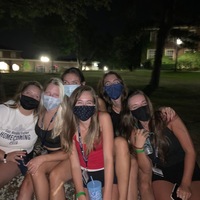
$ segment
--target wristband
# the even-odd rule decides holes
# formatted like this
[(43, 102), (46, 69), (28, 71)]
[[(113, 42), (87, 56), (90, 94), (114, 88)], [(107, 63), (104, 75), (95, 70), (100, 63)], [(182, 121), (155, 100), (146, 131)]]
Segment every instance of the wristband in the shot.
[(79, 192), (76, 194), (76, 198), (78, 198), (82, 195), (86, 196), (86, 193), (84, 192)]
[(7, 154), (4, 154), (3, 162), (6, 163), (7, 163), (7, 159), (6, 161)]
[(145, 152), (144, 151), (144, 149), (135, 149), (135, 151), (137, 154)]

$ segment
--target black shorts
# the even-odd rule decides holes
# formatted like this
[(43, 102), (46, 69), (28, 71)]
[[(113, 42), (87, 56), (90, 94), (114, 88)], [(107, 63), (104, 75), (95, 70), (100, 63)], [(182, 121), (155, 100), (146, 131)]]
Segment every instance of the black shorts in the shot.
[[(101, 181), (102, 185), (103, 188), (104, 186), (104, 170), (99, 170), (101, 171), (93, 171), (95, 172), (91, 171), (93, 172), (89, 171), (87, 172), (89, 177), (89, 178), (88, 182), (92, 181), (91, 178), (91, 176), (93, 180), (97, 180)], [(113, 184), (117, 184), (117, 179), (115, 174), (114, 172), (114, 177)], [(83, 185), (86, 189), (87, 187), (86, 185), (83, 180)]]
[(27, 154), (25, 154), (27, 155), (23, 157), (23, 160), (18, 160), (16, 161), (20, 163), (18, 166), (23, 176), (24, 174), (24, 177), (27, 171), (27, 167), (25, 166), (33, 157), (33, 150), (31, 153)]
[[(180, 184), (182, 180), (184, 169), (184, 161), (181, 162), (176, 164), (172, 166), (164, 168), (158, 167), (158, 168), (162, 170), (164, 177), (162, 177), (153, 173), (152, 177), (152, 181), (160, 180), (164, 180), (170, 182), (174, 184), (174, 183), (178, 183)], [(197, 163), (196, 162), (192, 178), (192, 181), (200, 181), (200, 169)]]

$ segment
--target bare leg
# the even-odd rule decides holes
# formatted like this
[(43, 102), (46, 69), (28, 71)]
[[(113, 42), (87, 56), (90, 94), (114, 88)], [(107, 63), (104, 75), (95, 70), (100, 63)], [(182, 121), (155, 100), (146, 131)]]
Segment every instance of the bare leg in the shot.
[(152, 185), (153, 185), (153, 189), (155, 198), (155, 200), (168, 200), (172, 199), (170, 197), (174, 184), (171, 183), (166, 181), (160, 180), (156, 181), (154, 181)]
[[(139, 168), (139, 189), (141, 197), (142, 200), (147, 200), (145, 199), (151, 200), (155, 200), (155, 199), (152, 186), (152, 173), (146, 173), (142, 172)], [(159, 200), (163, 200), (165, 199), (159, 198)], [(161, 192), (158, 189), (159, 193)]]
[(5, 185), (16, 176), (20, 174), (20, 170), (16, 163), (12, 162), (8, 162), (6, 163), (0, 162), (0, 188), (1, 188)]
[(65, 194), (64, 187), (64, 183), (72, 178), (71, 172), (71, 168), (69, 159), (62, 161), (57, 165), (53, 169), (50, 173), (49, 177), (50, 185), (50, 199), (53, 200), (65, 200)]
[(53, 162), (44, 162), (38, 169), (34, 175), (31, 175), (34, 187), (34, 189), (36, 197), (37, 200), (48, 200), (49, 198), (49, 184), (48, 175), (53, 168), (60, 162), (55, 161)]
[(191, 185), (192, 196), (191, 196), (190, 200), (199, 200), (200, 196), (200, 181), (193, 181)]
[(31, 200), (33, 197), (34, 190), (32, 181), (31, 176), (30, 174), (26, 174), (25, 178), (24, 179), (20, 188), (19, 193), (17, 199), (18, 200)]
[(126, 199), (131, 200), (137, 200), (138, 198), (138, 183), (137, 185), (138, 181), (138, 164), (136, 158), (132, 157), (131, 159), (131, 163), (130, 176), (129, 181), (128, 194), (128, 198)]
[(115, 158), (115, 168), (118, 181), (119, 200), (123, 200), (127, 199), (128, 187), (129, 182), (130, 164), (130, 155), (127, 141), (123, 138), (122, 137), (118, 137), (114, 140)]
[(113, 184), (112, 195), (112, 200), (118, 200), (119, 197), (118, 186), (117, 184)]

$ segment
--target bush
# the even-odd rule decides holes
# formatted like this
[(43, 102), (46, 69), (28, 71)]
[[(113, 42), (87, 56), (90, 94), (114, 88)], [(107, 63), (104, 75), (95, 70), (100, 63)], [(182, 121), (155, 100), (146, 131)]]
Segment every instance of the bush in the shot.
[(186, 53), (182, 55), (178, 58), (178, 64), (177, 68), (180, 69), (195, 70), (200, 69), (200, 52), (196, 52), (192, 53), (193, 52), (189, 52), (187, 53)]

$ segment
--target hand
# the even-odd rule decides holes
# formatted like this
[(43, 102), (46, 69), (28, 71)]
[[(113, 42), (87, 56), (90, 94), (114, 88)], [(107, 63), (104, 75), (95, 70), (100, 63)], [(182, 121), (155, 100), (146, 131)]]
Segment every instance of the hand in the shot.
[(173, 120), (173, 119), (176, 115), (176, 112), (170, 107), (160, 107), (159, 110), (161, 111), (163, 118), (164, 121), (165, 119), (168, 123)]
[(17, 160), (23, 160), (23, 156), (26, 156), (26, 152), (24, 151), (13, 151), (15, 152), (11, 152), (7, 154), (7, 156), (6, 160), (12, 162), (19, 164), (21, 163), (17, 162)]
[(26, 166), (28, 167), (28, 172), (33, 175), (35, 174), (38, 169), (44, 161), (43, 156), (45, 155), (40, 155), (42, 156), (38, 156), (32, 159), (28, 162)]
[(149, 135), (149, 132), (143, 129), (137, 129), (135, 135), (135, 142), (134, 146), (137, 148), (143, 148), (144, 145), (146, 140)]
[(191, 196), (191, 191), (190, 187), (186, 186), (185, 186), (181, 184), (177, 190), (177, 197), (181, 198), (183, 200), (188, 200)]

